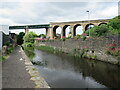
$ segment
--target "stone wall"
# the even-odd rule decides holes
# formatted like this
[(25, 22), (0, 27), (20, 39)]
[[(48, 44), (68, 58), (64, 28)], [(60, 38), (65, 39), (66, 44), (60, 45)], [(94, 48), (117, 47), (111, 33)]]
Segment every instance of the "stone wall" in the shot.
[(56, 48), (63, 51), (64, 52), (69, 53), (74, 51), (75, 49), (80, 51), (84, 49), (84, 50), (88, 50), (85, 52), (84, 52), (87, 57), (89, 58), (89, 56), (94, 56), (96, 60), (99, 60), (115, 64), (118, 64), (119, 62), (119, 60), (117, 58), (107, 54), (106, 52), (108, 48), (108, 44), (114, 43), (113, 42), (113, 38), (114, 40), (114, 42), (118, 44), (120, 47), (120, 44), (118, 42), (120, 41), (120, 37), (105, 37), (103, 38), (88, 38), (85, 40), (81, 39), (83, 38), (79, 39), (68, 39), (64, 41), (60, 40), (47, 41), (47, 42), (36, 41), (36, 45), (40, 46), (41, 45), (49, 46), (55, 48)]

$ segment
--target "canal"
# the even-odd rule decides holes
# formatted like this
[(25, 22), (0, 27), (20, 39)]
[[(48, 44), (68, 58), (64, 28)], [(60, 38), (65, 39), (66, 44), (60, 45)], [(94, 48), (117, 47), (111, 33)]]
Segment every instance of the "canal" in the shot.
[(112, 88), (120, 88), (120, 67), (106, 63), (98, 61), (92, 60), (82, 59), (69, 56), (63, 54), (61, 55), (53, 54), (45, 52), (38, 50), (34, 49), (36, 50), (30, 50), (33, 52), (26, 52), (27, 55), (30, 56), (34, 63), (37, 63), (37, 65), (35, 64), (33, 65), (37, 68), (41, 75), (46, 81), (49, 85), (50, 87), (55, 88)]

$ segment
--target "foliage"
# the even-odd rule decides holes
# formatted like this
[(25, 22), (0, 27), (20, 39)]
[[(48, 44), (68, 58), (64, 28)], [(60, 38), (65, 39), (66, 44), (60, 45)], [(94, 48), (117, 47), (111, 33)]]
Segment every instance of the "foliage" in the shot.
[(60, 39), (63, 41), (67, 40), (66, 39), (66, 37), (64, 36)]
[[(116, 35), (120, 35), (120, 21), (118, 17), (118, 16), (114, 18), (109, 21), (107, 25), (103, 24), (99, 26), (94, 26), (94, 27), (90, 29), (90, 36), (95, 37), (105, 36)], [(85, 34), (86, 32), (88, 36), (89, 34), (89, 30), (85, 31)]]
[[(105, 36), (106, 36), (106, 32), (107, 33), (109, 29), (108, 29), (107, 25), (103, 25), (105, 24), (98, 26), (94, 26), (94, 27), (90, 29), (90, 36), (94, 37)], [(86, 31), (87, 35), (89, 35), (89, 30)]]
[[(35, 55), (34, 50), (34, 48), (32, 47), (24, 47), (26, 46), (23, 47), (26, 54), (30, 59), (31, 61), (33, 59)], [(28, 44), (28, 43), (27, 42), (27, 44)]]
[(10, 46), (10, 42), (5, 42), (4, 46), (7, 45), (5, 46)]
[(119, 16), (115, 17), (108, 22), (108, 26), (110, 26), (115, 29), (120, 30), (120, 19), (117, 17)]
[(18, 36), (17, 34), (17, 43), (18, 45), (22, 45), (24, 40), (23, 39), (23, 38), (25, 34), (24, 32), (20, 32)]
[(13, 47), (8, 47), (7, 50), (7, 54), (9, 54), (13, 51)]
[(22, 44), (23, 49), (24, 48), (28, 47), (32, 47), (33, 45), (33, 43), (26, 43)]
[(120, 18), (117, 17), (119, 16), (115, 17), (108, 22), (109, 32), (113, 35), (120, 35)]
[(78, 34), (74, 37), (77, 39), (78, 39), (82, 36), (79, 34)]
[(5, 56), (0, 56), (0, 62), (5, 60), (10, 56), (8, 55), (3, 55)]
[(66, 39), (67, 38), (62, 38), (62, 41), (65, 41)]
[(108, 47), (108, 49), (106, 53), (111, 55), (114, 56), (120, 56), (120, 47), (116, 46), (118, 45), (116, 44), (112, 43), (114, 44), (109, 44)]
[(86, 36), (81, 37), (84, 39), (82, 40), (86, 40)]
[(38, 37), (42, 38), (46, 38), (46, 35), (42, 34), (41, 33)]
[(54, 48), (45, 46), (38, 46), (40, 47), (35, 47), (40, 50), (49, 52), (53, 53), (54, 52)]
[(34, 43), (34, 38), (38, 36), (33, 32), (27, 32), (23, 38), (25, 44), (26, 43)]
[(4, 52), (2, 52), (2, 56), (0, 56), (0, 61), (3, 61), (7, 59), (12, 52), (14, 48), (14, 47), (7, 46), (6, 51)]

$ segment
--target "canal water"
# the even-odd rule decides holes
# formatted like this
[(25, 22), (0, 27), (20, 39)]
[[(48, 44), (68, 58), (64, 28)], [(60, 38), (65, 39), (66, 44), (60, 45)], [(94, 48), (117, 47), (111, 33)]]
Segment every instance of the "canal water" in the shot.
[(106, 63), (98, 61), (83, 59), (67, 56), (63, 54), (64, 55), (58, 55), (45, 52), (38, 50), (34, 50), (34, 57), (32, 58), (33, 62), (40, 63), (37, 65), (34, 64), (35, 66), (38, 70), (43, 78), (46, 80), (50, 87), (55, 88), (112, 88), (120, 88), (120, 67)]

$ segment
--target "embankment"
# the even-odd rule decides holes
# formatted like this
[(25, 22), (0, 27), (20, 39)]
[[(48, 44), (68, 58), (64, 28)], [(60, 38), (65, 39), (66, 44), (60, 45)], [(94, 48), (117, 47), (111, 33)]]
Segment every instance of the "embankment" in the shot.
[(34, 66), (26, 55), (24, 51), (23, 51), (21, 47), (21, 52), (25, 60), (26, 69), (30, 75), (31, 77), (30, 81), (31, 80), (33, 80), (36, 86), (34, 87), (37, 88), (50, 88), (46, 81), (45, 81), (43, 77), (42, 78), (40, 74)]
[(63, 52), (66, 53), (71, 53), (75, 56), (78, 56), (83, 58), (87, 58), (95, 60), (99, 60), (101, 61), (110, 63), (120, 65), (120, 59), (119, 61), (120, 56), (119, 55), (115, 56), (113, 56), (107, 53), (108, 48), (109, 50), (109, 45), (115, 43), (116, 43), (116, 46), (119, 46), (119, 43), (118, 43), (120, 39), (117, 37), (100, 37), (98, 38), (89, 38), (85, 39), (85, 40), (81, 38), (79, 39), (66, 39), (65, 41), (61, 40), (56, 40), (42, 41), (36, 40), (35, 43), (36, 46), (44, 46), (51, 47), (58, 50)]

